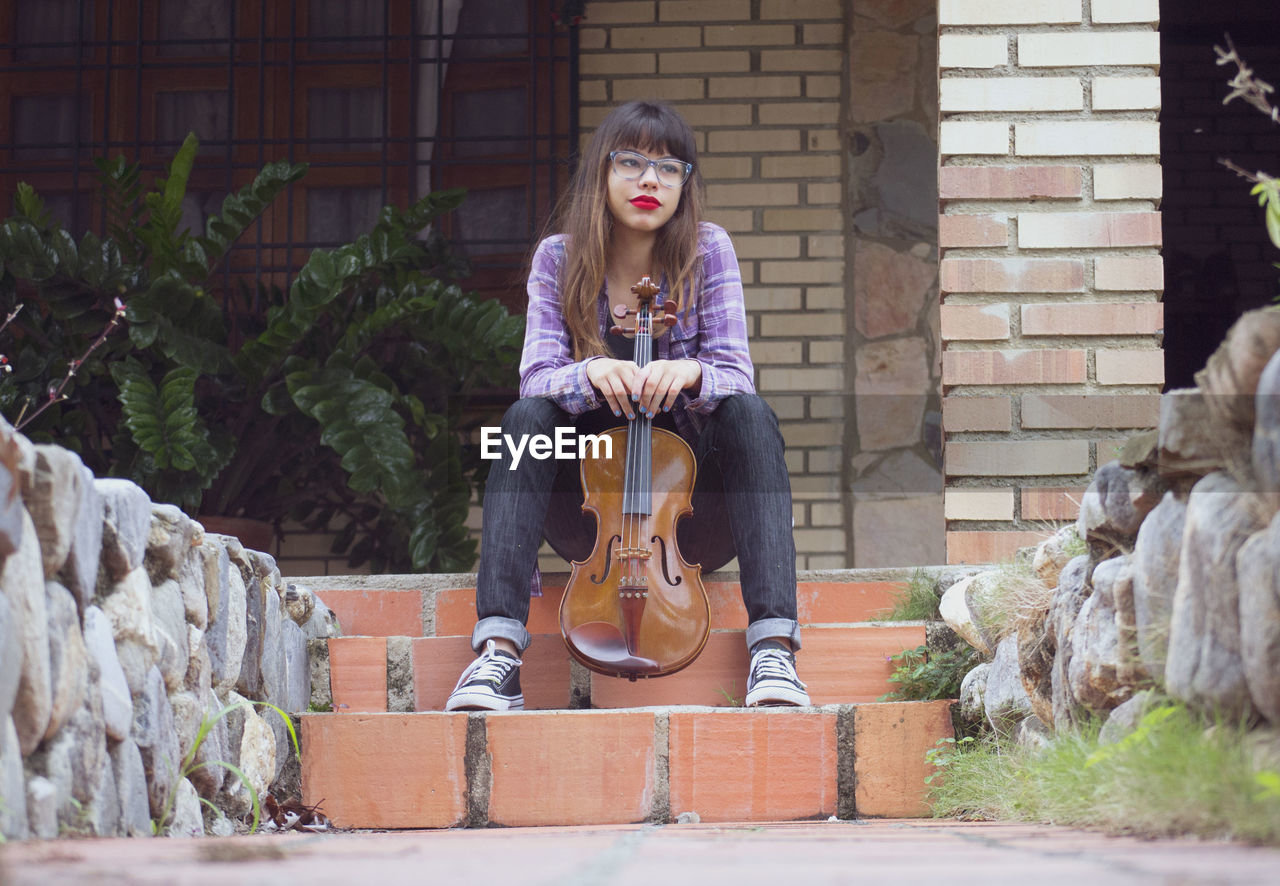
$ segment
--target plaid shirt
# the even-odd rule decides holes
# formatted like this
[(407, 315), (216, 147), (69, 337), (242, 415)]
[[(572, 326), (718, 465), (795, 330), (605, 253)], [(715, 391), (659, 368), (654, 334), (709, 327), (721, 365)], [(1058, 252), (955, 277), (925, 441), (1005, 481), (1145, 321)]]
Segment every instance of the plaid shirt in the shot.
[[(695, 307), (680, 313), (677, 324), (655, 340), (655, 359), (696, 359), (702, 366), (700, 393), (695, 399), (682, 391), (671, 412), (680, 434), (691, 442), (701, 430), (700, 416), (712, 413), (725, 397), (740, 393), (755, 393), (746, 330), (745, 308), (739, 268), (730, 237), (721, 227), (705, 222), (700, 224), (698, 254), (701, 265), (695, 279)], [(564, 320), (559, 288), (560, 273), (565, 257), (565, 235), (556, 235), (543, 240), (535, 253), (527, 286), (529, 298), (526, 333), (520, 369), (520, 397), (546, 397), (574, 416), (605, 405), (606, 401), (587, 379), (586, 362), (574, 362), (570, 335)], [(598, 321), (603, 335), (614, 324), (605, 291), (598, 298)], [(658, 299), (667, 297), (666, 279)]]

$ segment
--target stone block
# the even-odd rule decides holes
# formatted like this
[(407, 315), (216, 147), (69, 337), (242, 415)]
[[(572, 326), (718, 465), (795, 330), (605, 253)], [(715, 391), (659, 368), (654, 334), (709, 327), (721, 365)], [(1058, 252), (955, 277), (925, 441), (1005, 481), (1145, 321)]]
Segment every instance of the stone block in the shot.
[(927, 301), (936, 279), (936, 267), (906, 252), (900, 252), (878, 243), (858, 239), (855, 244), (853, 273), (855, 296), (854, 321), (858, 330), (872, 339), (913, 330), (919, 325), (919, 316)]
[(136, 743), (131, 739), (125, 739), (115, 744), (110, 750), (111, 764), (117, 789), (120, 795), (121, 829), (124, 835), (135, 837), (151, 837), (151, 814), (148, 797), (148, 788), (142, 755)]
[(188, 668), (190, 654), (183, 596), (178, 582), (173, 579), (166, 579), (151, 588), (151, 608), (156, 637), (159, 648), (159, 665), (168, 690), (173, 691), (181, 687)]
[(0, 591), (8, 597), (14, 621), (20, 626), (21, 648), (21, 674), (12, 708), (12, 715), (24, 756), (29, 755), (44, 736), (48, 726), (52, 707), (48, 621), (44, 573), (41, 557), (40, 541), (31, 518), (24, 513), (22, 537), (18, 549), (5, 560), (0, 577)]
[(22, 491), (27, 509), (34, 524), (38, 539), (45, 579), (53, 580), (65, 564), (70, 549), (79, 509), (84, 496), (84, 467), (78, 455), (61, 447), (50, 445), (36, 445), (35, 450), (35, 467)]
[(0, 798), (19, 798), (17, 802), (11, 802), (0, 805), (0, 835), (9, 840), (22, 840), (30, 836), (26, 802), (26, 780), (17, 732), (11, 717), (7, 715), (0, 717)]
[(111, 581), (119, 581), (129, 572), (142, 565), (150, 530), (151, 514), (151, 502), (145, 491), (131, 481), (120, 479), (95, 479), (94, 487), (103, 504), (102, 551), (102, 563)]
[(81, 630), (76, 601), (69, 590), (56, 582), (46, 582), (46, 607), (48, 615), (51, 701), (49, 722), (43, 737), (51, 739), (75, 713), (84, 700), (88, 685), (89, 661)]
[(75, 596), (78, 611), (82, 612), (94, 596), (100, 565), (104, 527), (104, 504), (96, 489), (92, 472), (81, 463), (78, 487), (80, 501), (70, 530), (72, 534), (66, 560), (59, 574), (61, 581)]
[(199, 529), (198, 525), (175, 506), (164, 504), (153, 504), (146, 552), (144, 562), (153, 583), (158, 584), (168, 579), (177, 579), (179, 567)]
[(161, 659), (161, 647), (152, 612), (152, 589), (145, 568), (138, 566), (113, 587), (102, 603), (102, 611), (110, 623), (119, 662), (123, 670), (131, 694), (136, 696), (144, 690), (147, 671)]
[(101, 693), (105, 733), (114, 741), (121, 741), (128, 737), (133, 718), (132, 699), (128, 684), (118, 657), (109, 619), (97, 606), (90, 606), (84, 613), (84, 641), (89, 660), (99, 673), (98, 687)]
[(158, 667), (152, 666), (146, 675), (142, 692), (134, 696), (134, 719), (131, 736), (141, 755), (147, 783), (147, 795), (151, 817), (158, 818), (162, 814), (170, 792), (174, 787), (181, 758), (173, 709), (166, 693), (164, 679)]

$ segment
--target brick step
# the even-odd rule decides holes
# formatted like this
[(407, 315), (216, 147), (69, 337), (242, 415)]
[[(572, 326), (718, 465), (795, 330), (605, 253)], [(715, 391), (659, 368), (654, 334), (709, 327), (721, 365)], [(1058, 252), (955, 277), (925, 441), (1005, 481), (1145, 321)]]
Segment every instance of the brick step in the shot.
[(925, 777), (933, 770), (923, 755), (940, 739), (953, 736), (949, 700), (754, 710), (719, 710), (703, 708), (455, 714), (432, 713), (302, 714), (302, 790), (305, 803), (318, 803), (337, 826), (364, 828), (445, 828), (459, 826), (569, 826), (671, 821), (682, 812), (696, 812), (704, 822), (927, 816)]
[[(469, 636), (476, 619), (474, 575), (448, 576), (415, 576), (349, 577), (349, 582), (335, 577), (289, 579), (313, 588), (336, 614), (344, 636)], [(798, 618), (802, 625), (856, 623), (885, 617), (909, 582), (908, 578), (837, 580), (801, 580), (797, 587)], [(732, 580), (705, 581), (710, 604), (712, 629), (745, 629), (747, 620), (739, 582)], [(559, 632), (558, 611), (567, 576), (560, 574), (547, 575), (542, 596), (532, 598), (528, 628), (533, 634)]]
[[(681, 672), (657, 679), (630, 681), (591, 673), (572, 661), (559, 634), (538, 634), (524, 655), (521, 679), (527, 709), (556, 710), (572, 707), (618, 708), (682, 704), (728, 707), (742, 705), (748, 661), (743, 630), (714, 630), (698, 660)], [(468, 636), (415, 638), (345, 637), (329, 639), (329, 679), (335, 712), (440, 711), (464, 667), (474, 658)], [(895, 687), (888, 680), (894, 669), (888, 657), (925, 643), (925, 625), (920, 621), (875, 625), (813, 626), (803, 629), (803, 648), (796, 663), (814, 704), (872, 702)]]

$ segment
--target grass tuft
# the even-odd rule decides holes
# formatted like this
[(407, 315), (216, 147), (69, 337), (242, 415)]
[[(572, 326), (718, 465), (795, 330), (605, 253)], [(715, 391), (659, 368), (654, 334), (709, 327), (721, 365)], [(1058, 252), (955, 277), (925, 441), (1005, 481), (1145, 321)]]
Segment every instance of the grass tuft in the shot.
[(1044, 748), (1021, 747), (988, 735), (977, 741), (939, 743), (926, 757), (940, 767), (929, 788), (934, 816), (965, 819), (1031, 821), (1100, 829), (1109, 833), (1156, 837), (1186, 835), (1280, 846), (1280, 771), (1253, 763), (1246, 723), (1202, 717), (1180, 703), (1168, 701), (1147, 711), (1136, 730), (1115, 744), (1101, 745), (1097, 740), (1102, 721), (1093, 717), (1069, 733), (1056, 735)]
[(905, 621), (936, 620), (940, 618), (939, 606), (940, 598), (935, 582), (925, 574), (923, 570), (915, 570), (907, 585), (899, 594), (893, 608), (879, 618), (884, 621)]

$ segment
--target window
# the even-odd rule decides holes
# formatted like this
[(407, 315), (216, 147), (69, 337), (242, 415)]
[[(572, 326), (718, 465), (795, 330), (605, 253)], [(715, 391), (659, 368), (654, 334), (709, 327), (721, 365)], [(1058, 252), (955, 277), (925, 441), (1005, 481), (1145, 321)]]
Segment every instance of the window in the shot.
[(0, 17), (0, 197), (9, 207), (18, 181), (29, 181), (53, 211), (75, 234), (102, 227), (102, 206), (92, 205), (94, 158), (123, 154), (150, 172), (162, 171), (190, 130), (202, 143), (183, 216), (188, 225), (200, 229), (227, 194), (245, 185), (266, 162), (286, 158), (310, 164), (309, 173), (245, 236), (229, 258), (227, 273), (257, 275), (283, 284), (314, 247), (343, 244), (370, 226), (383, 204), (406, 205), (433, 189), (467, 187), (468, 201), (441, 226), (475, 269), (466, 285), (523, 309), (522, 262), (568, 178), (569, 159), (577, 140), (570, 72), (575, 46), (571, 32), (553, 28), (550, 0), (75, 0), (9, 3), (10, 15)]

